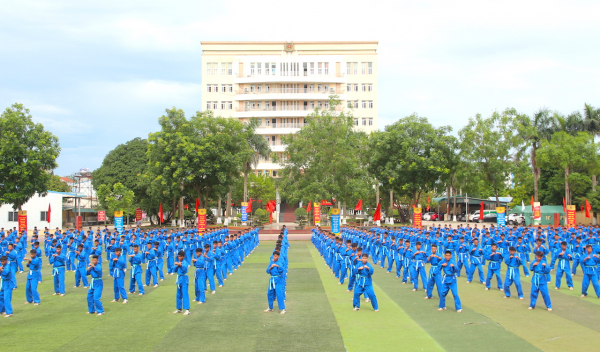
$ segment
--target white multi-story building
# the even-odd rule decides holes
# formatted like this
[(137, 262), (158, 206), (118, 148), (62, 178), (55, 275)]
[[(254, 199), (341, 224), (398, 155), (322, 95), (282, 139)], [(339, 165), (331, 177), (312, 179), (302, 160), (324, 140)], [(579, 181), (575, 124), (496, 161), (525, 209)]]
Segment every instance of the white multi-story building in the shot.
[[(260, 123), (257, 133), (263, 135), (271, 147), (272, 152), (281, 156), (285, 148), (280, 136), (294, 133), (304, 126), (306, 116), (318, 108), (329, 108), (329, 96), (337, 95), (342, 104), (337, 109), (352, 112), (357, 129), (370, 132), (378, 129), (377, 78), (377, 41), (359, 41), (337, 42), (316, 41), (312, 42), (202, 42), (202, 106), (204, 110), (214, 110), (214, 115), (235, 118), (245, 121), (256, 117)], [(269, 159), (261, 159), (255, 171), (277, 177), (281, 166)]]

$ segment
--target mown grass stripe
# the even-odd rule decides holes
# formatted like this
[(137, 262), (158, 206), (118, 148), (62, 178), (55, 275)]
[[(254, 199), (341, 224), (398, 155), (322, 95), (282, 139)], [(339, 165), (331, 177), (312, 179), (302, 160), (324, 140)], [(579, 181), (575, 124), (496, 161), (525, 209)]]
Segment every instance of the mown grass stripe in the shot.
[(378, 285), (374, 285), (375, 292), (378, 300), (380, 311), (376, 313), (372, 309), (370, 303), (362, 303), (360, 311), (356, 312), (352, 310), (352, 294), (346, 291), (347, 285), (338, 285), (336, 280), (317, 251), (312, 246), (310, 250), (323, 284), (348, 351), (391, 351), (395, 350), (412, 351), (443, 351), (439, 344), (407, 315), (405, 311), (392, 300)]

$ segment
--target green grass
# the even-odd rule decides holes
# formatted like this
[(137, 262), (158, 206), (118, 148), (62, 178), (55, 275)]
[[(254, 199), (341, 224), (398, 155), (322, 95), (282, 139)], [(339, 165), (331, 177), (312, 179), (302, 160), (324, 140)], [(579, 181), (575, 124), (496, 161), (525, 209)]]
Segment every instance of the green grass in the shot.
[[(503, 299), (503, 293), (495, 289), (486, 292), (483, 285), (474, 283), (466, 285), (466, 277), (459, 278), (459, 290), (464, 312), (456, 314), (451, 294), (447, 299), (448, 311), (438, 312), (436, 291), (433, 300), (424, 300), (424, 291), (411, 292), (412, 285), (402, 285), (400, 280), (376, 266), (374, 285), (381, 312), (374, 312), (369, 303), (363, 303), (360, 312), (352, 311), (351, 293), (346, 292), (347, 285), (339, 285), (310, 242), (292, 242), (289, 254), (290, 264), (286, 307), (289, 314), (265, 313), (268, 277), (265, 271), (274, 242), (263, 242), (215, 295), (207, 294), (207, 302), (201, 306), (192, 303), (191, 316), (171, 314), (175, 307), (175, 276), (167, 276), (158, 288), (147, 288), (145, 296), (130, 296), (129, 304), (109, 303), (113, 296), (112, 278), (105, 276), (103, 299), (106, 316), (87, 315), (86, 288), (74, 289), (74, 273), (67, 273), (65, 297), (54, 296), (49, 265), (43, 268), (44, 280), (39, 289), (42, 299), (41, 306), (25, 305), (25, 274), (16, 274), (20, 286), (13, 294), (14, 317), (0, 320), (0, 345), (4, 351), (87, 351), (91, 350), (114, 351), (179, 351), (194, 348), (219, 351), (384, 351), (400, 350), (495, 351), (501, 350), (528, 351), (595, 350), (600, 336), (600, 302), (591, 289), (589, 298), (580, 298), (581, 275), (574, 276), (575, 290), (551, 290), (554, 312), (547, 312), (542, 301), (534, 311), (528, 310), (530, 287), (529, 278), (522, 277), (525, 300), (515, 298)], [(193, 286), (189, 294), (193, 300)]]

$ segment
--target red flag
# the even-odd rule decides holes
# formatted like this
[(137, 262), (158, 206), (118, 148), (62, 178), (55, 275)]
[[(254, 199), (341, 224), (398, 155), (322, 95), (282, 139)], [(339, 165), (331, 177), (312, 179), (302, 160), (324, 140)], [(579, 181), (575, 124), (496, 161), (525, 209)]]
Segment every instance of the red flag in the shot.
[(480, 210), (479, 219), (482, 220), (483, 220), (484, 216), (484, 202), (483, 200), (480, 204)]
[(306, 211), (309, 212), (312, 210), (312, 201), (309, 201), (307, 206)]
[(430, 206), (428, 205), (427, 204), (426, 210), (429, 211), (430, 210)]
[(428, 196), (427, 201), (428, 205), (430, 203), (430, 199)]
[(373, 217), (373, 221), (377, 221), (381, 220), (381, 205), (379, 202), (378, 204)]
[(247, 208), (246, 209), (246, 213), (251, 213), (252, 211), (252, 207), (251, 205), (253, 200), (252, 199), (251, 197), (248, 202)]
[(163, 208), (162, 203), (160, 203), (159, 210), (159, 219), (160, 223), (164, 222), (163, 213)]
[(567, 213), (566, 212), (566, 201), (564, 197), (563, 198), (563, 212)]
[(189, 210), (189, 205), (187, 204), (184, 205), (185, 210)]
[(196, 212), (197, 214), (198, 212), (199, 207), (200, 205), (199, 200), (197, 197), (196, 202), (196, 206), (195, 204)]
[(531, 204), (532, 212), (534, 211), (534, 197), (532, 196), (531, 200)]
[(47, 213), (47, 222), (50, 223), (51, 219), (51, 206), (49, 202), (49, 205)]
[(590, 218), (591, 217), (590, 212), (592, 208), (590, 204), (586, 198), (585, 201), (585, 214), (586, 218)]
[(363, 200), (359, 199), (357, 204), (354, 209), (356, 211), (362, 211), (362, 201)]
[(331, 206), (332, 204), (332, 203), (328, 201), (323, 199), (322, 201), (321, 199), (321, 205), (327, 206)]

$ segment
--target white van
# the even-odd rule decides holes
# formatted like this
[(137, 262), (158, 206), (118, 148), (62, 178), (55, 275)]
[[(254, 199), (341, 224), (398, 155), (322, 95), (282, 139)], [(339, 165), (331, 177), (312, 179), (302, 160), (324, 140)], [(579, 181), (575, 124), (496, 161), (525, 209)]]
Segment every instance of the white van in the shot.
[[(475, 221), (479, 220), (480, 214), (480, 210), (476, 210), (469, 215), (469, 221)], [(484, 216), (488, 214), (496, 213), (496, 210), (484, 210)]]

